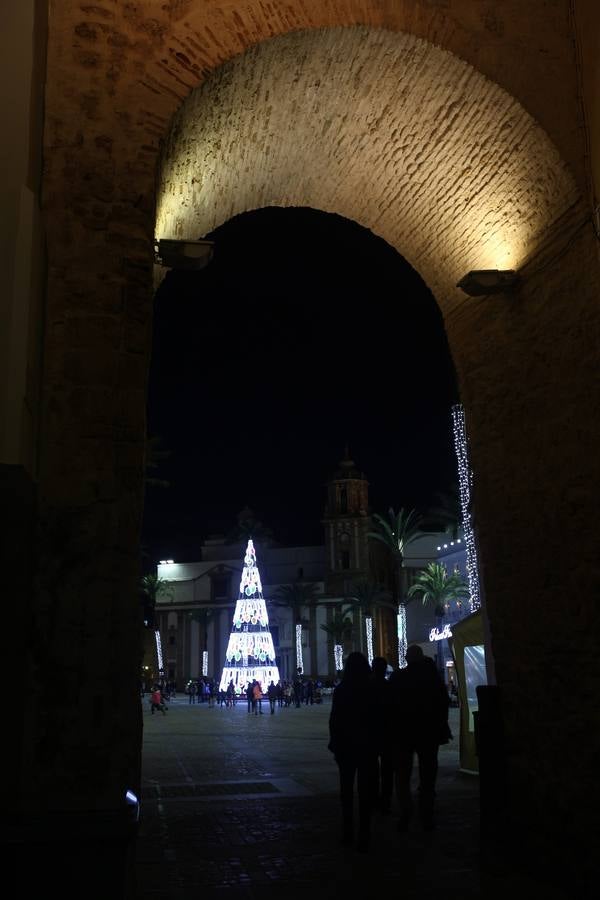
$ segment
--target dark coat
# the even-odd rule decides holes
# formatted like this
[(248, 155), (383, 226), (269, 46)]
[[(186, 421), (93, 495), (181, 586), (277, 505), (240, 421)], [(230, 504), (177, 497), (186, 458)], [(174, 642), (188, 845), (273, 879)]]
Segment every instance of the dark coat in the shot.
[(449, 699), (447, 691), (437, 671), (435, 664), (431, 659), (424, 657), (393, 673), (390, 679), (395, 710), (396, 732), (396, 740), (400, 746), (416, 746), (420, 744), (439, 744), (447, 742), (449, 737), (448, 718)]
[(395, 716), (393, 688), (389, 681), (384, 678), (373, 677), (371, 682), (370, 699), (372, 710), (372, 724), (378, 753), (387, 753), (392, 747), (395, 730)]
[(373, 708), (369, 701), (369, 684), (353, 685), (343, 680), (334, 690), (332, 701), (332, 707), (329, 721), (330, 741), (328, 746), (337, 758), (349, 758), (360, 761), (376, 754), (376, 736), (373, 718)]

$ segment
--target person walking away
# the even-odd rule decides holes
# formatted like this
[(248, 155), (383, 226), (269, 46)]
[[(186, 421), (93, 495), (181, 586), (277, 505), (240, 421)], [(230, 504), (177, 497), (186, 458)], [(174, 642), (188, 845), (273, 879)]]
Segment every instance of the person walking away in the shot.
[(272, 679), (268, 687), (267, 692), (270, 708), (270, 713), (271, 715), (275, 714), (275, 708), (277, 697), (277, 688)]
[(354, 841), (354, 781), (357, 780), (359, 822), (357, 848), (363, 852), (368, 850), (370, 842), (370, 823), (371, 817), (373, 773), (376, 762), (376, 746), (374, 735), (372, 708), (369, 702), (369, 693), (371, 682), (371, 669), (365, 656), (358, 652), (351, 652), (347, 658), (342, 680), (334, 692), (329, 722), (330, 739), (328, 748), (334, 755), (339, 770), (342, 813), (342, 844), (350, 847)]
[(435, 789), (438, 767), (438, 751), (440, 743), (447, 743), (451, 736), (448, 724), (449, 697), (433, 660), (425, 657), (420, 646), (411, 644), (406, 651), (406, 668), (395, 671), (390, 677), (396, 718), (400, 729), (394, 738), (398, 800), (400, 811), (398, 830), (407, 830), (413, 814), (413, 804), (411, 790), (411, 778), (414, 755), (417, 755), (419, 772), (418, 809), (422, 826), (425, 831), (433, 831)]
[(246, 693), (248, 709), (248, 714), (251, 714), (254, 708), (254, 681), (249, 681), (246, 688)]
[(374, 808), (378, 809), (382, 814), (386, 815), (390, 813), (394, 779), (394, 762), (392, 745), (393, 709), (392, 687), (386, 678), (387, 668), (387, 660), (383, 657), (375, 657), (372, 664), (372, 681), (370, 701), (373, 711), (376, 745), (376, 764), (374, 768), (374, 782), (372, 790)]
[(313, 705), (314, 701), (314, 682), (310, 678), (305, 685), (305, 705)]
[(296, 679), (293, 684), (293, 690), (295, 705), (296, 708), (300, 708), (303, 694), (303, 690), (304, 686), (300, 674), (298, 674)]

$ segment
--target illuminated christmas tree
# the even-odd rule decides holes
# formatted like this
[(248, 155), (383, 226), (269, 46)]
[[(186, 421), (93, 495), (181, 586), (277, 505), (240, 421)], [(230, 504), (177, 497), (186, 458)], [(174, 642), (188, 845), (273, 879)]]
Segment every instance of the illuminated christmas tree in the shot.
[(270, 631), (266, 604), (262, 594), (262, 588), (259, 571), (256, 565), (256, 555), (252, 540), (248, 540), (238, 598), (233, 619), (233, 625), (226, 652), (226, 664), (223, 670), (220, 685), (220, 690), (226, 690), (232, 679), (237, 693), (244, 690), (248, 682), (256, 679), (264, 692), (272, 680), (276, 685), (279, 680), (279, 673), (276, 665), (273, 641)]

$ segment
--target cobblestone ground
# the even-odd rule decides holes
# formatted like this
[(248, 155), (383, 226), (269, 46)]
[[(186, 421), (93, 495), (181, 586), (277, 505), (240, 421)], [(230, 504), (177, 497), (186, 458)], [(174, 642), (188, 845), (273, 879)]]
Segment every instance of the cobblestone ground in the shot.
[[(226, 897), (248, 900), (339, 898), (382, 891), (423, 898), (439, 894), (466, 899), (480, 897), (478, 798), (478, 779), (459, 773), (457, 740), (440, 750), (436, 831), (425, 835), (416, 824), (408, 834), (397, 833), (395, 815), (373, 818), (373, 846), (367, 855), (339, 846), (340, 820), (336, 765), (326, 748), (329, 704), (279, 710), (274, 714), (248, 716), (246, 704), (229, 709), (187, 704), (187, 699), (172, 701), (167, 715), (150, 715), (145, 703), (144, 724), (142, 814), (136, 864), (138, 897), (150, 900)], [(458, 734), (458, 721), (453, 722), (453, 733)]]

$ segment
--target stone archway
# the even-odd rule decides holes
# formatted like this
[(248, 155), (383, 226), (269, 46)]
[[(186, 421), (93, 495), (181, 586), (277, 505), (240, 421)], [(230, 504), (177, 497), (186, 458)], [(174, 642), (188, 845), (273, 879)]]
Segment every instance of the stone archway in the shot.
[[(560, 455), (548, 451), (556, 424), (549, 414), (548, 397), (563, 394), (565, 369), (550, 371), (542, 360), (561, 334), (547, 319), (544, 277), (547, 262), (536, 257), (541, 248), (551, 254), (580, 229), (585, 218), (576, 181), (546, 134), (515, 99), (458, 58), (420, 39), (395, 32), (355, 27), (294, 32), (257, 45), (213, 72), (181, 105), (164, 144), (157, 199), (156, 237), (198, 238), (241, 211), (265, 205), (308, 205), (347, 216), (377, 232), (400, 251), (428, 282), (442, 310), (468, 416), (477, 475), (476, 510), (493, 644), (509, 733), (520, 720), (518, 740), (509, 742), (511, 777), (525, 806), (536, 806), (541, 817), (547, 784), (538, 792), (527, 789), (546, 742), (531, 711), (555, 706), (545, 688), (562, 644), (560, 603), (548, 597), (542, 606), (536, 570), (553, 571), (560, 549), (553, 540), (542, 550), (532, 534), (524, 535), (528, 521), (552, 521), (560, 504)], [(496, 301), (465, 299), (455, 284), (469, 268), (518, 268), (524, 275), (520, 291)], [(523, 595), (543, 620), (542, 628), (523, 628)], [(549, 329), (539, 343), (542, 318)], [(524, 701), (522, 685), (528, 684), (528, 701)], [(545, 463), (535, 472), (542, 451)]]
[[(151, 322), (151, 277), (156, 163), (159, 148), (182, 101), (219, 65), (279, 34), (345, 26), (386, 29), (418, 57), (419, 39), (444, 49), (431, 51), (448, 76), (471, 78), (473, 90), (489, 79), (487, 96), (525, 128), (521, 150), (539, 148), (525, 181), (510, 182), (520, 199), (489, 223), (499, 233), (519, 221), (515, 265), (523, 266), (521, 288), (510, 298), (459, 301), (452, 284), (463, 263), (455, 249), (484, 248), (458, 232), (447, 255), (439, 241), (430, 247), (408, 229), (409, 214), (396, 236), (439, 296), (468, 417), (478, 481), (476, 507), (489, 612), (511, 743), (509, 753), (513, 814), (551, 837), (559, 814), (577, 806), (582, 813), (570, 822), (573, 865), (591, 827), (594, 805), (577, 770), (593, 778), (592, 751), (585, 751), (589, 716), (580, 680), (595, 681), (592, 597), (597, 584), (593, 489), (600, 479), (597, 461), (598, 261), (586, 179), (589, 173), (568, 2), (549, 7), (543, 0), (511, 5), (510, 14), (466, 0), (452, 3), (346, 0), (263, 3), (259, 0), (202, 4), (186, 0), (76, 6), (51, 1), (50, 6), (44, 141), (43, 211), (48, 257), (40, 402), (36, 526), (40, 536), (28, 634), (20, 787), (13, 801), (17, 810), (115, 808), (138, 776), (140, 727), (137, 692), (137, 546), (141, 513), (145, 394)], [(394, 208), (368, 207), (369, 193), (359, 219), (393, 238)], [(440, 217), (450, 229), (459, 211), (434, 204), (429, 235)], [(478, 156), (475, 175), (492, 174), (497, 157)], [(416, 183), (422, 158), (412, 155), (407, 189)], [(559, 665), (569, 651), (581, 661), (578, 673)], [(229, 68), (261, 58), (262, 44)], [(553, 816), (546, 816), (546, 796), (554, 797)], [(110, 708), (100, 701), (107, 692), (117, 700)], [(573, 711), (568, 729), (562, 722), (565, 708)], [(505, 155), (500, 165), (508, 177), (511, 159)], [(81, 752), (93, 743), (95, 762)], [(485, 176), (472, 203), (485, 194)]]
[(205, 235), (238, 213), (263, 206), (308, 206), (343, 215), (371, 229), (402, 253), (428, 284), (446, 314), (465, 297), (454, 285), (468, 269), (519, 269), (542, 241), (544, 233), (580, 198), (573, 177), (544, 132), (513, 98), (454, 55), (409, 34), (357, 27), (292, 32), (256, 45), (215, 71), (182, 104), (165, 139), (157, 196), (156, 238), (195, 238)]

